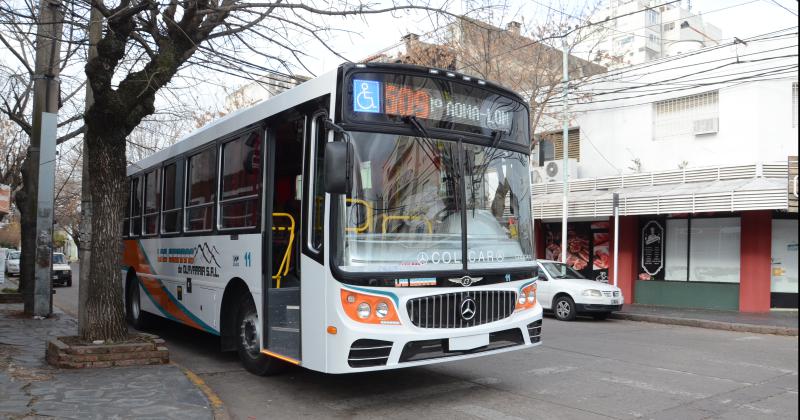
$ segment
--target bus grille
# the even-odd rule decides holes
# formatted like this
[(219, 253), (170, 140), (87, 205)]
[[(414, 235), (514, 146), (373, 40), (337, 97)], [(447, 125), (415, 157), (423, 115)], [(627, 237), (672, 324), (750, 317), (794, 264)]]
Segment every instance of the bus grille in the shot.
[[(469, 291), (444, 294), (412, 299), (408, 301), (407, 306), (408, 315), (415, 326), (422, 328), (463, 328), (476, 326), (500, 320), (508, 317), (513, 313), (516, 303), (516, 292), (510, 291), (486, 290), (488, 291)], [(462, 307), (468, 306), (463, 302), (471, 298), (474, 302), (474, 317), (462, 316)]]

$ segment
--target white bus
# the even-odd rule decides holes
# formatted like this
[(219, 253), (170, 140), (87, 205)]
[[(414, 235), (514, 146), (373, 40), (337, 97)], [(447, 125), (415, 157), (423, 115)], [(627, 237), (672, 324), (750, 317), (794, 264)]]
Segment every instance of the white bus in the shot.
[(536, 299), (529, 175), (529, 109), (519, 96), (490, 82), (439, 69), (393, 64), (347, 64), (279, 95), (214, 122), (128, 168), (129, 205), (124, 218), (124, 284), (128, 319), (136, 328), (157, 315), (219, 336), (223, 352), (237, 350), (244, 366), (255, 374), (269, 374), (287, 362), (321, 372), (342, 373), (396, 368), (476, 357), (539, 345), (542, 310)]

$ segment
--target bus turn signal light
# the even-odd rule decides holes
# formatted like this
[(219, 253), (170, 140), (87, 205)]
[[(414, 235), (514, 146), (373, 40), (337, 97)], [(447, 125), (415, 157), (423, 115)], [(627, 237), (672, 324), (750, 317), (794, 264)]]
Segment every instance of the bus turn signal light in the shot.
[(327, 329), (327, 333), (332, 335), (336, 335), (338, 331), (336, 327), (334, 326), (328, 326)]
[(399, 325), (400, 323), (398, 314), (394, 306), (389, 299), (385, 297), (359, 293), (342, 289), (340, 293), (342, 306), (348, 317), (355, 321), (372, 324), (378, 324)]

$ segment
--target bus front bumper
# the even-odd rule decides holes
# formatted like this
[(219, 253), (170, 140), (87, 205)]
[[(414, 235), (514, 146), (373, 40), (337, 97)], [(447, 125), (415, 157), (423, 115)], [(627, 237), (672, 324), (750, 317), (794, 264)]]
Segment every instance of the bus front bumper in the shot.
[(541, 343), (542, 308), (538, 303), (535, 307), (514, 313), (508, 318), (478, 326), (465, 328), (420, 328), (408, 324), (407, 319), (400, 325), (372, 325), (346, 322), (346, 328), (339, 328), (337, 335), (328, 335), (327, 373), (344, 373), (401, 368), (450, 361), (460, 360), (536, 346)]

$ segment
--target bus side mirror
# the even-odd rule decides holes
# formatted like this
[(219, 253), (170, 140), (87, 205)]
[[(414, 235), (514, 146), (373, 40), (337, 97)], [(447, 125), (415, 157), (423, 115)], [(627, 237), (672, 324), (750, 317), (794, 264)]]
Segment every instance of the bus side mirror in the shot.
[(325, 192), (332, 194), (347, 194), (351, 191), (350, 177), (353, 153), (352, 145), (348, 142), (343, 142), (338, 141), (326, 143), (325, 149), (324, 176)]

